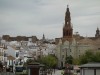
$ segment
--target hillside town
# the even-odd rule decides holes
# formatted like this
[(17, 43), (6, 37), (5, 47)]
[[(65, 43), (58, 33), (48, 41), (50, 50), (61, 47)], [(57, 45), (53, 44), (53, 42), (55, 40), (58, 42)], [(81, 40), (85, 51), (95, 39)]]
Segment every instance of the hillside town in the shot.
[(24, 61), (25, 63), (27, 59), (37, 59), (38, 57), (45, 56), (49, 54), (54, 54), (55, 53), (54, 49), (55, 51), (55, 46), (57, 45), (54, 44), (54, 40), (50, 39), (52, 40), (46, 40), (43, 34), (43, 39), (37, 41), (36, 39), (35, 42), (32, 42), (32, 38), (28, 38), (28, 41), (12, 41), (2, 40), (5, 38), (2, 39), (1, 37), (0, 42), (0, 51), (1, 49), (0, 54), (0, 62), (1, 60), (3, 64), (7, 67), (9, 66), (14, 67), (16, 63), (17, 64), (21, 64), (19, 63), (24, 64)]
[[(86, 36), (87, 37), (82, 36), (77, 31), (74, 35), (73, 31), (74, 29), (71, 22), (71, 13), (68, 4), (65, 12), (64, 25), (62, 25), (63, 29), (61, 29), (63, 34), (63, 36), (52, 39), (47, 39), (45, 34), (44, 33), (40, 40), (39, 38), (38, 40), (37, 36), (31, 35), (33, 36), (19, 36), (13, 37), (8, 34), (9, 35), (4, 35), (0, 37), (0, 64), (2, 64), (2, 66), (0, 69), (1, 72), (5, 72), (9, 71), (7, 70), (9, 67), (10, 71), (9, 72), (15, 73), (16, 71), (16, 66), (25, 66), (28, 61), (30, 62), (26, 65), (29, 65), (28, 68), (28, 70), (30, 67), (30, 69), (26, 75), (33, 75), (31, 74), (36, 72), (32, 72), (30, 66), (29, 64), (31, 64), (32, 67), (32, 63), (30, 63), (31, 61), (36, 63), (40, 63), (40, 59), (43, 61), (41, 66), (45, 65), (43, 66), (47, 65), (46, 69), (48, 69), (48, 70), (48, 74), (47, 72), (43, 74), (37, 74), (40, 75), (58, 75), (88, 75), (86, 74), (93, 75), (99, 75), (100, 73), (100, 61), (97, 62), (95, 62), (99, 64), (87, 64), (87, 61), (85, 65), (80, 66), (80, 65), (77, 59), (81, 58), (82, 55), (85, 55), (86, 52), (89, 51), (95, 54), (100, 52), (100, 31), (98, 26), (97, 29), (93, 32), (95, 32), (94, 37), (90, 37)], [(51, 64), (49, 65), (45, 63), (47, 63), (46, 60), (44, 61), (41, 59), (46, 59), (44, 58), (50, 55), (56, 58), (57, 61), (55, 62), (57, 63), (52, 66)], [(67, 67), (66, 74), (61, 74), (61, 70), (62, 71), (66, 69)], [(76, 70), (80, 72), (75, 73), (71, 70)], [(53, 59), (47, 59), (50, 60), (52, 63), (53, 61)], [(90, 67), (91, 66), (92, 66), (91, 69), (93, 70), (88, 70)], [(71, 69), (71, 66), (73, 66), (73, 69)], [(50, 71), (52, 71), (52, 74), (50, 73), (49, 72)], [(71, 60), (74, 59), (74, 61)], [(73, 74), (70, 73), (73, 72)], [(96, 66), (95, 68), (93, 67)], [(75, 61), (76, 59), (76, 63)], [(91, 62), (90, 60), (89, 62)], [(70, 69), (69, 67), (70, 65)], [(53, 70), (54, 68), (54, 72)], [(56, 73), (55, 71), (56, 69)], [(58, 71), (59, 69), (60, 71)], [(89, 73), (87, 72), (89, 71)], [(23, 75), (25, 74), (21, 74)], [(69, 61), (70, 60), (72, 61)], [(92, 73), (94, 74), (91, 74)]]

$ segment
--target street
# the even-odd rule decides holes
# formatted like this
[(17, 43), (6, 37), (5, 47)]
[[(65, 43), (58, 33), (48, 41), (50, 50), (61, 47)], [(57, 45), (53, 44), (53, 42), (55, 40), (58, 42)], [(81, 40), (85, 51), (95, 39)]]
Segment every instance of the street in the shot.
[[(61, 72), (63, 70), (55, 70), (55, 74), (53, 71), (52, 73), (52, 75), (62, 75)], [(16, 74), (12, 73), (2, 72), (4, 73), (0, 73), (0, 75), (14, 75)], [(51, 74), (47, 74), (47, 75), (51, 75)]]
[(61, 70), (56, 70), (54, 74), (54, 71), (52, 75), (61, 75)]
[[(53, 71), (52, 73), (52, 75), (61, 75), (61, 70), (55, 70), (55, 74)], [(47, 74), (47, 75), (51, 75), (51, 74)]]

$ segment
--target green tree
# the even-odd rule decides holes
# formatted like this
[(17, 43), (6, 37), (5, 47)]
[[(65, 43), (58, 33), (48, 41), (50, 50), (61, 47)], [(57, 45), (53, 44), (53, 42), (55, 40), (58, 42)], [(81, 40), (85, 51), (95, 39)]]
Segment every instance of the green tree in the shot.
[(88, 58), (84, 55), (82, 55), (79, 59), (79, 63), (82, 64), (84, 64), (88, 62), (87, 59)]
[(93, 61), (96, 62), (100, 62), (100, 52), (96, 52), (96, 53), (93, 58)]
[(84, 53), (86, 54), (81, 55), (79, 59), (80, 64), (85, 64), (89, 62), (96, 62), (97, 59), (95, 58), (96, 56), (96, 54), (95, 54), (89, 50)]
[(38, 63), (40, 62), (38, 60), (28, 59), (24, 64), (24, 66), (28, 66), (26, 65)]
[(40, 62), (44, 64), (50, 68), (51, 68), (57, 65), (57, 61), (56, 57), (52, 56), (53, 55), (50, 55), (42, 57)]
[(74, 58), (73, 61), (74, 66), (75, 65), (79, 65), (80, 64), (79, 59), (80, 58)]
[[(82, 55), (78, 58), (76, 58), (72, 59), (73, 60), (73, 64), (77, 65), (81, 64), (85, 64), (89, 62), (99, 62), (100, 64), (100, 52), (93, 52), (90, 50), (87, 51)], [(71, 57), (67, 57), (66, 60), (66, 62), (71, 63), (71, 59)]]
[(67, 55), (66, 60), (65, 62), (69, 64), (72, 64), (73, 62), (73, 57), (72, 56), (68, 56)]

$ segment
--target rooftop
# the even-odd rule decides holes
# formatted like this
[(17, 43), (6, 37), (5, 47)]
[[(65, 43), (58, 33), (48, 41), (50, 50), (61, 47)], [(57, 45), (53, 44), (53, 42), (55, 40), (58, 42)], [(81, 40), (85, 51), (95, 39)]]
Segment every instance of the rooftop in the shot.
[(88, 64), (81, 65), (80, 68), (100, 68), (100, 63), (86, 63)]

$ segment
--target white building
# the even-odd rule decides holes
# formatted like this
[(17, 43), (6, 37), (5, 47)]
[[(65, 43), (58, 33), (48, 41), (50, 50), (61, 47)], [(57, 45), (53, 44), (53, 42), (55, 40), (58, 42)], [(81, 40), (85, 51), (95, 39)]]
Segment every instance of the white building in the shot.
[(80, 75), (100, 75), (100, 63), (86, 63), (88, 64), (81, 65), (80, 68)]

